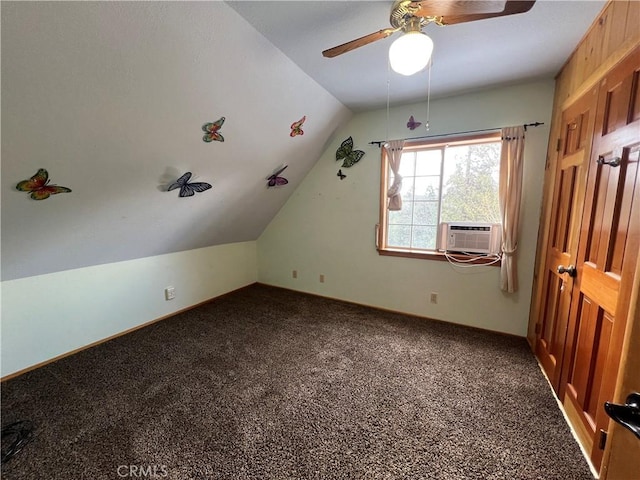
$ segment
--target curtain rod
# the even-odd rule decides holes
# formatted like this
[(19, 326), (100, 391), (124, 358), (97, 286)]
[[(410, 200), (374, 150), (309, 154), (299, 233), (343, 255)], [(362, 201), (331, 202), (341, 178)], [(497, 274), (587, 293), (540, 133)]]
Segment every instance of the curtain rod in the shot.
[[(462, 134), (475, 133), (494, 131), (500, 130), (501, 126), (496, 128), (483, 129), (475, 130), (465, 131), (434, 135), (427, 136), (423, 136), (407, 138), (404, 140), (417, 140), (422, 139), (443, 137)], [(527, 127), (536, 127), (545, 124), (542, 122), (536, 122), (532, 123), (524, 124), (523, 126), (526, 132)], [(376, 145), (379, 147), (383, 144), (387, 142), (387, 140), (383, 141), (372, 141), (368, 143), (371, 145)]]

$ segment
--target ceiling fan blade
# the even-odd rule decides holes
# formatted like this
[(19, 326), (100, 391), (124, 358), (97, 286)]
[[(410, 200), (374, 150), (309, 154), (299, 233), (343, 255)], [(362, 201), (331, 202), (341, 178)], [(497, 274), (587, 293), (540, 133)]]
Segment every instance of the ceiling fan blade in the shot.
[[(529, 11), (533, 6), (536, 0), (507, 0), (504, 4), (504, 8), (500, 11), (494, 12), (472, 13), (468, 10), (465, 12), (458, 10), (461, 13), (443, 14), (442, 11), (432, 7), (433, 3), (429, 1), (423, 2), (414, 2), (417, 9), (414, 15), (422, 17), (442, 17), (441, 22), (446, 25), (462, 23), (491, 18), (522, 13)], [(465, 2), (452, 2), (458, 4), (471, 4), (472, 10), (476, 8), (472, 6), (476, 1), (469, 1)]]
[(386, 28), (378, 31), (332, 48), (326, 50), (322, 52), (323, 56), (328, 58), (332, 58), (355, 49), (387, 37), (401, 29), (398, 28)]
[[(482, 14), (502, 12), (505, 7), (507, 0), (423, 0), (417, 0), (410, 4), (410, 8), (418, 8), (416, 16), (444, 16), (442, 17), (457, 15)], [(422, 12), (430, 12), (425, 14)]]

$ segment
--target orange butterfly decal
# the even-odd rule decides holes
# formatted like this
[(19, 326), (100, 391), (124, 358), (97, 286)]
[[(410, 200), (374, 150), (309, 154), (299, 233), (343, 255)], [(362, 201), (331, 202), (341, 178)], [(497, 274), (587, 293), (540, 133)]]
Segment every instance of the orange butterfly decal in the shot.
[(203, 141), (209, 143), (215, 141), (224, 142), (224, 138), (219, 131), (225, 121), (225, 117), (222, 117), (214, 122), (207, 123), (202, 126), (202, 130), (206, 133), (203, 137)]
[(66, 187), (54, 185), (48, 185), (49, 179), (47, 170), (40, 168), (34, 176), (27, 180), (23, 180), (16, 185), (17, 190), (31, 193), (30, 197), (35, 200), (41, 200), (49, 198), (50, 196), (54, 194), (71, 192), (72, 190)]
[(307, 116), (303, 116), (300, 120), (291, 124), (291, 131), (290, 135), (291, 137), (295, 137), (297, 135), (303, 135), (304, 133), (301, 127), (305, 121)]

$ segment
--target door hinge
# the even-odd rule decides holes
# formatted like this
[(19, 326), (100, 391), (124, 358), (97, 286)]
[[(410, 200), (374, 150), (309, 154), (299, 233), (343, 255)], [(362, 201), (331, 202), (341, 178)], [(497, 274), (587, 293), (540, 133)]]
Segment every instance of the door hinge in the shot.
[(605, 430), (601, 429), (600, 430), (600, 431), (598, 447), (600, 450), (604, 450), (606, 443), (607, 437), (607, 433)]
[(560, 138), (558, 138), (557, 141), (556, 151), (559, 152), (561, 149), (562, 143), (562, 139)]
[(535, 333), (538, 334), (540, 333), (541, 329), (541, 325), (540, 323), (536, 323), (535, 326)]

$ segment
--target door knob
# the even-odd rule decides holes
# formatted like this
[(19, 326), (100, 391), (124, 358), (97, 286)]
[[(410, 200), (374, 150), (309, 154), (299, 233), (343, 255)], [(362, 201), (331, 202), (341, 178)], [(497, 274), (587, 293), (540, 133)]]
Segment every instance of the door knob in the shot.
[(604, 407), (606, 413), (615, 421), (628, 429), (634, 433), (634, 435), (640, 439), (640, 393), (635, 392), (627, 396), (625, 405), (621, 405), (608, 402), (605, 402)]
[(557, 268), (557, 272), (560, 274), (568, 273), (570, 277), (576, 277), (577, 275), (577, 271), (575, 266), (573, 265), (566, 267), (560, 264)]
[(613, 157), (613, 158), (609, 160), (605, 160), (605, 157), (601, 154), (598, 158), (596, 163), (599, 165), (608, 165), (614, 167), (618, 167), (621, 163), (621, 158), (619, 157)]

